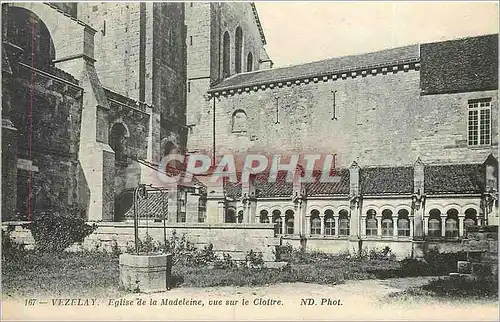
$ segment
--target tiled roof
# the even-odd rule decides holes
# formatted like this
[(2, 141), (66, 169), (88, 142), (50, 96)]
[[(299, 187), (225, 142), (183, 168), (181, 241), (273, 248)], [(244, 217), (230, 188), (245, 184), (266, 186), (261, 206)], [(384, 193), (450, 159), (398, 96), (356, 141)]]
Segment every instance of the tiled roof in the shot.
[[(336, 175), (340, 175), (340, 180), (335, 182), (320, 182), (321, 171), (314, 171), (313, 176), (316, 180), (310, 183), (304, 183), (305, 188), (308, 196), (324, 196), (349, 194), (349, 173), (348, 169), (336, 170)], [(258, 197), (291, 197), (293, 193), (293, 183), (286, 180), (287, 172), (285, 171), (279, 171), (275, 182), (269, 182), (269, 173), (259, 173), (254, 178), (254, 186), (258, 191)], [(236, 183), (227, 182), (225, 186), (226, 195), (233, 198), (238, 198), (242, 195), (240, 182)]]
[(103, 87), (104, 92), (108, 100), (110, 100), (122, 105), (122, 106), (126, 106), (131, 108), (141, 110), (139, 111), (145, 112), (146, 110), (146, 104), (127, 97), (108, 88)]
[(458, 164), (454, 165), (440, 165), (424, 166), (424, 189), (426, 194), (465, 193), (481, 193), (484, 189), (484, 173), (482, 164)]
[(209, 91), (210, 92), (225, 88), (234, 88), (239, 87), (293, 79), (298, 77), (323, 75), (342, 70), (379, 65), (390, 62), (401, 61), (418, 58), (419, 56), (418, 49), (418, 45), (412, 45), (410, 46), (402, 47), (375, 52), (334, 58), (298, 65), (237, 74), (212, 87)]
[(227, 196), (233, 198), (237, 198), (241, 197), (242, 193), (241, 183), (239, 182), (237, 183), (229, 182), (227, 183), (226, 183), (224, 188)]
[(293, 183), (286, 180), (287, 172), (281, 170), (278, 174), (275, 182), (269, 182), (269, 173), (260, 173), (255, 176), (254, 181), (255, 189), (259, 190), (258, 197), (287, 197), (292, 195), (293, 191)]
[(388, 194), (409, 193), (413, 192), (413, 167), (374, 167), (372, 168), (364, 168), (360, 169), (360, 181), (361, 193), (368, 195)]
[[(350, 180), (350, 175), (348, 169), (340, 169), (336, 171), (335, 176), (340, 176), (340, 180), (337, 182), (321, 182), (318, 180), (312, 183), (307, 183), (305, 184), (308, 197), (309, 196), (319, 196), (342, 195), (349, 195), (350, 186), (349, 188)], [(321, 177), (321, 175), (319, 172), (313, 176), (317, 178)]]
[[(138, 204), (138, 208), (139, 218), (154, 218), (163, 219), (164, 212), (166, 212), (168, 208), (167, 199), (167, 193), (158, 192), (150, 191), (146, 199), (139, 199)], [(125, 212), (124, 217), (127, 218), (133, 218), (134, 214), (134, 209), (133, 204), (129, 210)], [(129, 198), (133, 198), (132, 193)]]

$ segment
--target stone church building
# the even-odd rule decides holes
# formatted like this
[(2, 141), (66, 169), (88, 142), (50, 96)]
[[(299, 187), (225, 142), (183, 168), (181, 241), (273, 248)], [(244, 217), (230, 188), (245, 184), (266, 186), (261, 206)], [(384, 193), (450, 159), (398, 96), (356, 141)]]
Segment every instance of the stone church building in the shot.
[[(59, 209), (79, 215), (100, 227), (88, 239), (91, 245), (115, 240), (124, 246), (131, 241), (132, 191), (140, 183), (153, 185), (148, 198), (138, 202), (141, 220), (148, 223), (149, 233), (160, 238), (163, 217), (169, 228), (184, 232), (200, 243), (212, 242), (218, 251), (239, 252), (249, 247), (266, 252), (280, 242), (330, 252), (389, 247), (400, 257), (412, 255), (420, 242), (434, 245), (446, 251), (458, 250), (469, 225), (498, 225), (498, 34), (413, 45), (274, 69), (265, 48), (266, 39), (255, 5), (249, 2), (200, 3), (81, 3), (3, 3), (2, 13), (2, 222), (28, 222), (37, 211)], [(335, 182), (287, 182), (280, 177), (271, 183), (266, 172), (254, 177), (249, 185), (227, 182), (212, 186), (202, 177), (167, 192), (156, 177), (163, 156), (209, 154), (216, 162), (224, 155), (244, 156), (253, 153), (286, 156), (312, 154), (334, 157)]]

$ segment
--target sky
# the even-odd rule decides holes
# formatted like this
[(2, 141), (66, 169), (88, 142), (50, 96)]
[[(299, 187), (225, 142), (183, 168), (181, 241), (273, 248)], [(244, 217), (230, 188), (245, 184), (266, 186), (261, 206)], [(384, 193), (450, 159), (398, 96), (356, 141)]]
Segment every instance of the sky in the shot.
[(419, 43), (431, 42), (464, 37), (496, 33), (499, 31), (498, 3), (473, 1), (467, 2), (317, 2), (263, 2), (256, 1), (256, 5), (267, 42), (266, 50), (277, 67), (303, 63), (334, 57), (373, 51)]

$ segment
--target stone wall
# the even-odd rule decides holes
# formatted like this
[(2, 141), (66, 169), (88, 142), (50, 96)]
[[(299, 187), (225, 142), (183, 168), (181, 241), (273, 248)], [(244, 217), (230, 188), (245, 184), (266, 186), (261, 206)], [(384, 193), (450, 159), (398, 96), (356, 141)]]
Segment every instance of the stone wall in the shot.
[[(73, 206), (81, 209), (85, 207), (85, 184), (79, 176), (80, 166), (78, 159), (80, 136), (82, 97), (82, 90), (73, 78), (69, 77), (70, 81), (63, 80), (54, 75), (54, 71), (33, 71), (28, 67), (22, 64), (10, 89), (3, 88), (10, 91), (11, 103), (10, 111), (4, 111), (3, 117), (9, 118), (17, 130), (17, 165), (17, 182), (9, 189), (17, 189), (17, 210), (22, 218), (27, 218), (28, 213), (41, 209), (60, 209)], [(33, 85), (30, 84), (31, 73), (36, 73)], [(5, 220), (14, 214), (5, 213)], [(31, 189), (32, 197), (28, 197)], [(27, 110), (31, 106), (32, 112)]]
[[(194, 223), (176, 224), (168, 223), (166, 227), (166, 235), (169, 240), (174, 230), (179, 237), (185, 236), (196, 248), (202, 248), (212, 243), (214, 247), (214, 251), (220, 255), (224, 253), (230, 254), (234, 260), (244, 260), (247, 252), (251, 250), (255, 252), (262, 252), (265, 261), (275, 261), (275, 246), (279, 245), (279, 239), (274, 237), (273, 224), (214, 224)], [(85, 249), (92, 250), (111, 251), (115, 241), (123, 252), (129, 247), (134, 247), (134, 229), (132, 221), (124, 223), (99, 223), (96, 230), (84, 240), (83, 244), (75, 244), (67, 250), (77, 251)], [(139, 226), (139, 236), (143, 241), (147, 234), (152, 237), (154, 241), (163, 244), (164, 239), (162, 223), (149, 223), (141, 222)], [(11, 234), (11, 239), (17, 243), (24, 244), (29, 249), (34, 247), (34, 240), (29, 229), (23, 228), (21, 223), (10, 223), (15, 225), (15, 229)], [(2, 229), (6, 229), (8, 223), (3, 223)]]
[[(235, 32), (238, 25), (242, 30), (243, 37), (242, 64), (242, 72), (247, 71), (247, 57), (250, 52), (253, 56), (253, 70), (259, 70), (259, 54), (264, 45), (255, 18), (251, 3), (211, 3), (191, 2), (186, 4), (186, 17), (185, 21), (187, 28), (186, 40), (187, 46), (187, 109), (186, 113), (187, 124), (199, 126), (206, 121), (203, 117), (212, 105), (208, 106), (204, 96), (211, 85), (220, 81), (222, 77), (222, 39), (224, 32), (228, 32), (230, 36), (230, 74), (235, 74)], [(188, 151), (198, 150), (200, 145), (188, 141)], [(202, 128), (206, 135), (211, 135), (211, 128), (207, 133), (207, 128)]]
[[(348, 252), (355, 255), (359, 250), (359, 241), (346, 238), (318, 238), (310, 237), (301, 241), (298, 236), (286, 236), (282, 238), (274, 237), (273, 224), (229, 224), (183, 223), (167, 223), (166, 228), (167, 239), (171, 237), (174, 230), (179, 238), (183, 235), (198, 248), (202, 248), (212, 242), (216, 253), (229, 253), (235, 260), (243, 259), (247, 251), (262, 252), (266, 261), (275, 261), (274, 252), (276, 246), (289, 244), (296, 249), (303, 247), (308, 251), (317, 251), (336, 254)], [(116, 242), (119, 248), (123, 251), (134, 246), (134, 231), (132, 222), (124, 222), (122, 223), (99, 223), (97, 229), (80, 244), (75, 244), (67, 249), (71, 251), (92, 250), (111, 251)], [(372, 239), (363, 239), (361, 246), (364, 252), (381, 251), (388, 246), (398, 261), (412, 256), (414, 245), (410, 238), (394, 240), (390, 239)], [(30, 231), (20, 222), (2, 222), (2, 230), (6, 229), (8, 225), (12, 225), (16, 228), (10, 234), (12, 240), (17, 243), (24, 244), (26, 249), (33, 249), (34, 241)], [(426, 242), (425, 251), (436, 248), (443, 253), (453, 253), (468, 250), (470, 245), (459, 240), (454, 241), (436, 241)], [(155, 242), (164, 243), (163, 224), (141, 222), (139, 226), (139, 236), (143, 241), (147, 232)]]
[(184, 150), (186, 143), (186, 131), (184, 126), (186, 122), (186, 42), (185, 44), (186, 34), (184, 22), (184, 3), (153, 3), (153, 48), (152, 95), (153, 113), (160, 115), (159, 122), (153, 126), (153, 146), (152, 157), (154, 162), (159, 162), (163, 156), (167, 155), (172, 145), (180, 151)]
[[(399, 165), (412, 164), (419, 156), (424, 163), (441, 162), (482, 162), (490, 152), (497, 156), (498, 93), (494, 91), (425, 96), (420, 96), (420, 75), (418, 71), (411, 71), (362, 76), (325, 82), (285, 85), (281, 88), (252, 90), (238, 94), (221, 96), (205, 102), (195, 110), (190, 110), (193, 120), (199, 120), (189, 137), (189, 149), (209, 150), (212, 142), (212, 106), (215, 99), (216, 129), (216, 149), (218, 156), (229, 153), (242, 154), (251, 152), (268, 153), (337, 153), (337, 166), (348, 166), (356, 159), (360, 165)], [(492, 145), (483, 148), (467, 147), (467, 100), (485, 97), (492, 97)], [(236, 110), (243, 110), (247, 116), (247, 132), (232, 133), (232, 117)], [(335, 97), (337, 120), (332, 120), (333, 98), (332, 91), (337, 91)]]
[(78, 3), (78, 18), (92, 26), (98, 31), (95, 35), (95, 57), (96, 61), (95, 66), (101, 82), (104, 87), (108, 87), (121, 94), (134, 99), (139, 100), (139, 73), (140, 49), (139, 42), (140, 20), (140, 3), (103, 3)]

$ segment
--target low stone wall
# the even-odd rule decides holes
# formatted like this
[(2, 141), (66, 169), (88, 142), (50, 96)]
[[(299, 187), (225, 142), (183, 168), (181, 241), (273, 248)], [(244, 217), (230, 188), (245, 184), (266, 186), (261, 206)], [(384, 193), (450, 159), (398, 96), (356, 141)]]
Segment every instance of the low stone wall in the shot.
[[(245, 258), (246, 253), (252, 250), (255, 252), (261, 252), (265, 261), (275, 261), (275, 246), (279, 244), (279, 239), (274, 237), (273, 224), (216, 224), (194, 223), (180, 223), (170, 224), (165, 228), (167, 239), (169, 239), (174, 231), (178, 237), (184, 236), (199, 249), (211, 243), (216, 253), (227, 253), (235, 260), (241, 260)], [(134, 232), (133, 223), (98, 223), (97, 228), (93, 233), (86, 238), (81, 247), (88, 250), (99, 249), (110, 251), (115, 244), (123, 251), (128, 247), (134, 247)], [(146, 225), (141, 223), (139, 226), (139, 236), (143, 241), (147, 234), (156, 242), (164, 243), (164, 226), (160, 223), (150, 223)]]
[[(171, 223), (166, 226), (166, 235), (168, 240), (174, 231), (180, 238), (183, 234), (196, 248), (202, 248), (212, 243), (215, 252), (220, 254), (227, 253), (235, 260), (243, 260), (248, 251), (262, 252), (264, 261), (275, 261), (275, 246), (279, 245), (279, 238), (274, 237), (274, 224), (237, 224), (221, 223), (217, 224), (195, 223)], [(134, 228), (132, 222), (102, 222), (96, 223), (97, 229), (86, 238), (83, 243), (77, 243), (69, 247), (67, 251), (95, 250), (111, 251), (116, 244), (123, 253), (129, 247), (134, 247)], [(6, 230), (8, 226), (15, 227), (10, 233), (12, 241), (19, 244), (24, 244), (26, 249), (32, 249), (34, 245), (34, 240), (30, 231), (25, 223), (19, 222), (2, 222), (2, 230)], [(139, 236), (143, 241), (147, 234), (156, 242), (164, 243), (164, 228), (162, 223), (151, 223), (146, 224), (142, 222), (139, 226)]]
[(14, 243), (19, 244), (25, 245), (25, 249), (33, 249), (34, 247), (35, 241), (29, 229), (27, 229), (28, 225), (28, 222), (2, 222), (2, 234), (6, 232), (6, 231), (9, 226), (14, 229), (10, 232), (10, 238)]
[[(167, 239), (171, 237), (174, 229), (178, 236), (185, 235), (188, 240), (198, 248), (202, 248), (210, 243), (214, 246), (214, 251), (219, 254), (224, 253), (230, 254), (234, 260), (243, 260), (248, 251), (261, 252), (265, 261), (270, 262), (275, 260), (275, 246), (280, 245), (280, 237), (274, 237), (273, 224), (218, 223), (214, 224), (202, 223), (167, 223), (166, 230)], [(75, 244), (68, 248), (69, 251), (90, 250), (100, 250), (111, 251), (115, 244), (123, 251), (134, 246), (134, 230), (132, 222), (102, 222), (96, 223), (97, 229), (80, 244)], [(358, 252), (359, 245), (358, 240), (343, 238), (315, 238), (309, 237), (302, 241), (306, 251), (319, 251), (327, 253), (340, 253), (347, 252), (354, 254)], [(415, 243), (409, 238), (387, 239), (366, 239), (362, 240), (361, 247), (366, 251), (374, 250), (379, 251), (389, 247), (398, 260), (413, 256)], [(451, 241), (427, 241), (421, 247), (426, 250), (436, 248), (443, 253), (453, 253), (466, 250), (470, 245), (475, 243), (474, 239), (493, 239), (497, 232), (493, 231), (477, 236), (472, 231), (466, 244), (461, 240)], [(16, 228), (9, 234), (14, 242), (24, 244), (26, 248), (33, 248), (34, 242), (30, 230), (26, 229), (26, 223), (18, 222), (2, 222), (2, 229), (5, 230), (8, 224)], [(164, 239), (163, 223), (142, 222), (139, 226), (139, 236), (143, 241), (147, 234), (157, 242), (163, 243)], [(294, 248), (298, 249), (302, 246), (300, 236), (282, 236), (281, 245), (289, 244)], [(497, 248), (496, 241), (487, 240), (492, 246)], [(492, 252), (497, 254), (498, 250)]]
[[(306, 251), (317, 251), (335, 254), (348, 252), (351, 254), (358, 254), (359, 245), (358, 240), (355, 240), (347, 238), (318, 238), (310, 237), (305, 240), (305, 247)], [(388, 246), (399, 261), (412, 255), (412, 240), (408, 238), (406, 239), (363, 239), (361, 244), (362, 250), (369, 252), (372, 250), (381, 251), (385, 249)], [(283, 237), (282, 244), (289, 244), (298, 249), (301, 245), (299, 238), (291, 237)]]

